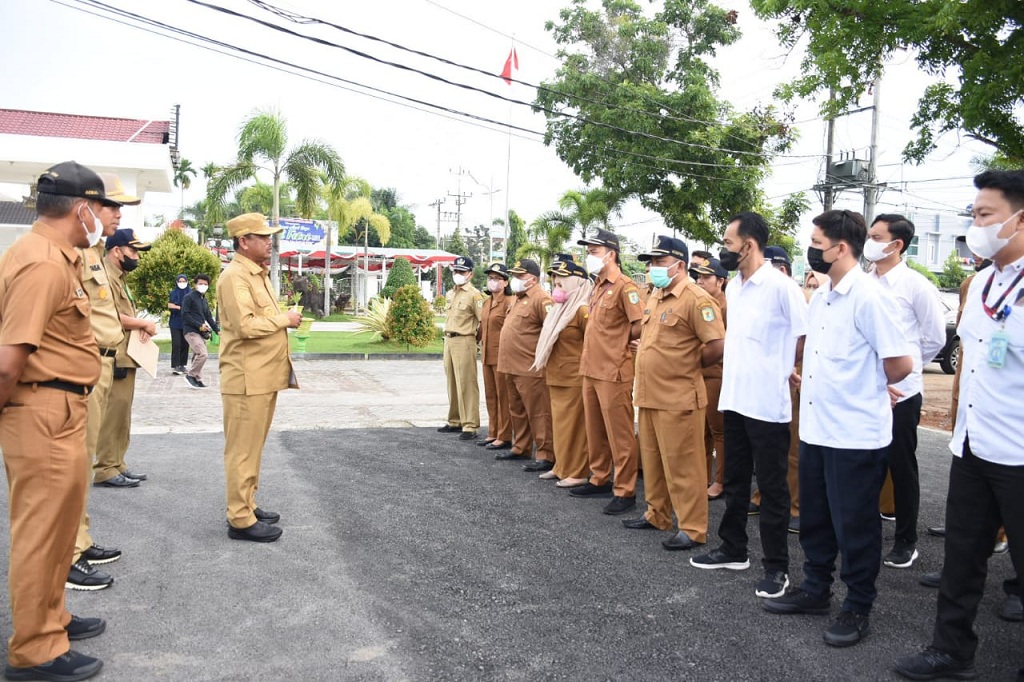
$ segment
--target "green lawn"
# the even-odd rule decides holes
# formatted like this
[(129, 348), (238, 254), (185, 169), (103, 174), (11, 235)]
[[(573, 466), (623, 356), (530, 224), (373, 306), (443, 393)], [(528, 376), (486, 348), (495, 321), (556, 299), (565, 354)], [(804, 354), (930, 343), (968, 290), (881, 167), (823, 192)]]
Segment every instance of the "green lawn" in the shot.
[[(435, 353), (439, 354), (443, 352), (443, 342), (440, 338), (423, 348), (408, 347), (404, 345), (376, 341), (370, 341), (370, 332), (313, 332), (307, 342), (306, 353)], [(170, 340), (157, 340), (161, 353), (170, 353), (171, 344)], [(293, 333), (289, 333), (292, 353), (296, 351), (296, 342)], [(217, 353), (217, 346), (209, 346), (210, 353)]]

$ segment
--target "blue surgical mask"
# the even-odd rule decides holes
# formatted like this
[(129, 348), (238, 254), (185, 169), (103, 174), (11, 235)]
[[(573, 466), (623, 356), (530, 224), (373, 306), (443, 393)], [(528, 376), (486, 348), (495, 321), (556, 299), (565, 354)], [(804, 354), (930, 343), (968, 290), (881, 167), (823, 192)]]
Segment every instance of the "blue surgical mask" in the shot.
[(649, 274), (651, 283), (657, 288), (665, 288), (671, 284), (672, 278), (668, 273), (672, 266), (668, 267), (651, 266)]

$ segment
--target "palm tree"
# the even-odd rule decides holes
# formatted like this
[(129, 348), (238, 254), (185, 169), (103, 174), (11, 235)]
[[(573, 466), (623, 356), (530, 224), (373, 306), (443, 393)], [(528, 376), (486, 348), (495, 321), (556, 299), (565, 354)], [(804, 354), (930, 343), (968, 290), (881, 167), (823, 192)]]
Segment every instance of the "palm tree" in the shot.
[(564, 250), (565, 242), (570, 238), (573, 227), (573, 221), (570, 216), (556, 211), (549, 211), (536, 218), (530, 225), (528, 233), (531, 240), (522, 245), (514, 256), (515, 259), (526, 257), (534, 257), (540, 260), (541, 270), (545, 273), (554, 255)]
[(368, 272), (368, 240), (371, 229), (376, 233), (381, 245), (385, 245), (391, 239), (391, 225), (386, 215), (377, 212), (371, 200), (373, 189), (365, 179), (354, 177), (345, 178), (344, 182), (325, 187), (329, 218), (337, 223), (339, 241), (347, 235), (350, 230), (355, 229), (357, 240), (360, 236), (364, 242), (364, 271)]
[(612, 214), (619, 216), (623, 200), (618, 196), (601, 188), (580, 191), (569, 190), (559, 199), (559, 206), (572, 223), (579, 228), (581, 237), (585, 239), (588, 229), (593, 228), (610, 229), (609, 220)]
[[(295, 210), (302, 217), (310, 219), (317, 209), (324, 179), (331, 185), (341, 186), (345, 176), (344, 164), (334, 147), (318, 140), (305, 140), (289, 152), (285, 118), (278, 112), (273, 110), (258, 110), (242, 123), (238, 136), (238, 152), (236, 162), (216, 169), (207, 187), (207, 195), (212, 204), (221, 205), (230, 190), (255, 177), (259, 171), (269, 172), (273, 181), (271, 225), (278, 226), (280, 217), (280, 197), (282, 180), (288, 179), (295, 191)], [(271, 262), (271, 281), (276, 292), (280, 292), (280, 237), (274, 235)]]
[(182, 157), (179, 162), (175, 170), (173, 181), (174, 186), (180, 187), (181, 193), (179, 217), (183, 217), (184, 208), (183, 192), (191, 187), (191, 179), (197, 175), (197, 172), (189, 159)]

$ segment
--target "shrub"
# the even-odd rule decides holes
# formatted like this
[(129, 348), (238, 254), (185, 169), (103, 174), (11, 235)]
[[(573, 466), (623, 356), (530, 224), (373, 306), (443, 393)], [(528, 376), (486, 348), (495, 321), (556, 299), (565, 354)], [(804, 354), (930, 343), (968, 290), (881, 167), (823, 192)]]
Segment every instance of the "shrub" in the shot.
[(221, 271), (221, 262), (217, 256), (195, 242), (184, 232), (172, 229), (166, 231), (155, 240), (150, 251), (141, 253), (138, 267), (127, 278), (138, 308), (159, 316), (166, 311), (171, 290), (175, 287), (175, 276), (181, 273), (188, 274), (192, 286), (194, 276), (201, 273), (209, 275), (212, 279), (207, 298), (215, 308), (217, 280)]
[(427, 346), (435, 337), (435, 327), (430, 307), (415, 284), (401, 287), (397, 290), (387, 315), (387, 328), (389, 338), (397, 342), (417, 347)]
[(925, 276), (929, 281), (937, 287), (939, 287), (940, 283), (938, 277), (925, 266), (915, 261), (908, 259), (905, 261), (909, 267)]
[(389, 337), (387, 323), (389, 309), (392, 303), (390, 299), (379, 297), (374, 297), (369, 301), (365, 315), (356, 319), (355, 322), (362, 327), (364, 331), (369, 331), (373, 332), (371, 339), (376, 340), (388, 340)]
[(447, 306), (447, 299), (443, 296), (437, 296), (433, 301), (432, 308), (435, 314), (440, 315), (445, 313)]
[(955, 249), (949, 253), (949, 255), (944, 263), (943, 271), (938, 277), (941, 288), (958, 289), (963, 281), (968, 275), (961, 262), (959, 255)]
[(414, 285), (418, 285), (417, 279), (410, 263), (406, 260), (402, 258), (396, 258), (388, 275), (385, 285), (380, 294), (383, 298), (393, 299), (396, 291), (403, 286)]

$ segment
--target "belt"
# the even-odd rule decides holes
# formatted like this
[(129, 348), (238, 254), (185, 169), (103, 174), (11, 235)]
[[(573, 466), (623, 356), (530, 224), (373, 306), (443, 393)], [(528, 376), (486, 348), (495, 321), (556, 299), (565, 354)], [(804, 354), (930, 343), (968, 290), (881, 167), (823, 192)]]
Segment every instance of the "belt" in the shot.
[(474, 336), (470, 334), (463, 334), (452, 332), (446, 332), (448, 331), (444, 332), (444, 336), (451, 338), (453, 337), (470, 336)]
[(113, 348), (105, 348), (99, 347), (99, 354), (103, 357), (109, 357), (107, 358), (115, 357), (117, 353), (117, 350)]
[(36, 385), (36, 386), (56, 389), (83, 396), (88, 394), (92, 391), (92, 386), (81, 385), (54, 379), (53, 381), (41, 382), (29, 385)]

